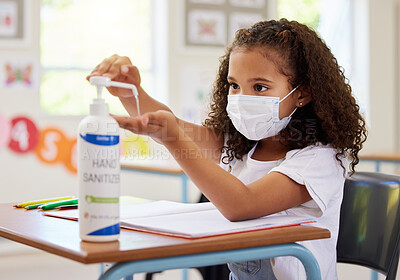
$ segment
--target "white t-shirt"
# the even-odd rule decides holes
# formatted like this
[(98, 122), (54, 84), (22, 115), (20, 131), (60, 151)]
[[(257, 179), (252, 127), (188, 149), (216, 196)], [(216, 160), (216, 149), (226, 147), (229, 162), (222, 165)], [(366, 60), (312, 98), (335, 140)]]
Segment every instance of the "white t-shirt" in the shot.
[[(271, 172), (278, 172), (287, 176), (297, 183), (305, 186), (313, 200), (311, 200), (298, 206), (281, 212), (283, 214), (292, 214), (300, 216), (306, 216), (314, 218), (317, 222), (311, 225), (318, 227), (326, 228), (330, 230), (331, 234), (331, 238), (300, 242), (297, 243), (306, 247), (312, 252), (319, 264), (321, 272), (322, 279), (327, 280), (337, 279), (336, 266), (336, 246), (338, 233), (340, 209), (342, 200), (344, 183), (345, 179), (343, 169), (335, 157), (337, 151), (328, 145), (319, 144), (300, 149), (292, 150), (287, 153), (284, 159), (276, 161), (259, 161), (251, 158), (255, 150), (256, 146), (241, 160), (236, 160), (228, 165), (220, 162), (220, 166), (235, 176), (247, 185), (261, 178)], [(294, 257), (279, 257), (270, 259), (275, 276), (279, 280), (289, 280), (306, 279), (304, 267), (300, 261)], [(343, 166), (347, 167), (347, 161), (343, 159)]]

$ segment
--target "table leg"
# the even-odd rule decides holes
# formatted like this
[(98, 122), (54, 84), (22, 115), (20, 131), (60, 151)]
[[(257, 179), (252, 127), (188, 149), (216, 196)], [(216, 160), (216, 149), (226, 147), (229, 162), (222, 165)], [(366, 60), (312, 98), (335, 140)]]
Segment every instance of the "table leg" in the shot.
[(372, 280), (378, 280), (378, 273), (376, 271), (372, 270), (371, 269), (370, 278)]
[(379, 174), (381, 167), (381, 162), (380, 161), (376, 161), (375, 164), (375, 172), (378, 172)]
[(186, 268), (182, 269), (182, 278), (180, 279), (184, 280), (188, 280), (188, 270), (189, 269)]
[(172, 269), (197, 267), (228, 263), (231, 262), (238, 262), (250, 260), (264, 259), (273, 257), (284, 256), (293, 256), (298, 258), (304, 265), (308, 280), (320, 280), (321, 278), (319, 266), (316, 260), (310, 251), (301, 245), (294, 243), (289, 244), (275, 245), (270, 246), (251, 248), (223, 251), (199, 254), (171, 257), (165, 258), (144, 260), (118, 263), (105, 272), (98, 280), (116, 280), (135, 273), (162, 271)]
[(181, 177), (181, 202), (186, 203), (188, 202), (187, 188), (188, 182), (188, 178), (186, 174), (182, 174)]

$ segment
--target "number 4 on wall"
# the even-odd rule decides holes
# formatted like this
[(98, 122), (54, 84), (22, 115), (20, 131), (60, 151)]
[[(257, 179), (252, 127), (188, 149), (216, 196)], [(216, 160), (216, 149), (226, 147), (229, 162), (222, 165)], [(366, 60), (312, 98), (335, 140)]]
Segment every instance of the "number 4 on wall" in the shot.
[(39, 136), (39, 132), (35, 124), (29, 119), (25, 117), (16, 117), (11, 120), (10, 139), (9, 144), (9, 148), (13, 151), (19, 153), (26, 153), (32, 151), (37, 145)]

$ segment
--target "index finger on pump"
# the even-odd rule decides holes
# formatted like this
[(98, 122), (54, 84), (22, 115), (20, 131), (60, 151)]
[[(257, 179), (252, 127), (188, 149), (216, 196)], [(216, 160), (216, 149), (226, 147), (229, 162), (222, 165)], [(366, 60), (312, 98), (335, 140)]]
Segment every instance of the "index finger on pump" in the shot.
[(121, 72), (121, 65), (132, 65), (132, 64), (129, 58), (125, 56), (120, 56), (116, 54), (115, 54), (110, 57), (106, 58), (92, 70), (92, 72), (85, 79), (89, 80), (91, 76), (100, 76), (102, 75), (107, 76), (113, 79), (118, 76)]
[(117, 60), (118, 58), (113, 56), (108, 58), (107, 58), (103, 60), (103, 61), (99, 66), (97, 70), (98, 73), (104, 75), (109, 73), (112, 67)]
[(114, 62), (109, 66), (107, 73), (103, 74), (106, 76), (112, 79), (114, 79), (119, 76), (121, 75), (121, 66), (124, 65), (125, 65), (125, 63), (124, 59), (120, 58), (115, 59), (117, 60), (112, 61)]
[(105, 58), (101, 63), (96, 66), (88, 77), (98, 75), (103, 75), (108, 72), (110, 68), (117, 59), (118, 57), (114, 55), (108, 58)]

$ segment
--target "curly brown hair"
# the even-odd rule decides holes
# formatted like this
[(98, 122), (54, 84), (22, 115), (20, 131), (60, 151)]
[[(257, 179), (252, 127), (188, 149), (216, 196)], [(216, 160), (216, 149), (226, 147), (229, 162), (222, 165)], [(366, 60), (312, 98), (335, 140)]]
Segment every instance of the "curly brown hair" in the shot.
[(359, 161), (358, 154), (367, 136), (365, 122), (359, 111), (359, 107), (352, 95), (352, 91), (343, 71), (328, 47), (315, 32), (306, 26), (295, 21), (281, 20), (277, 21), (273, 20), (256, 23), (249, 29), (241, 29), (237, 31), (234, 41), (227, 49), (225, 55), (221, 57), (219, 71), (213, 88), (212, 101), (210, 107), (211, 111), (203, 124), (208, 127), (227, 135), (226, 146), (221, 147), (221, 151), (226, 151), (226, 156), (221, 160), (231, 162), (234, 158), (241, 159), (254, 146), (255, 142), (247, 139), (235, 129), (226, 111), (229, 84), (227, 80), (230, 54), (237, 48), (246, 49), (261, 49), (268, 57), (268, 52), (278, 53), (278, 59), (273, 60), (281, 73), (288, 77), (289, 82), (293, 88), (301, 83), (301, 88), (311, 95), (312, 101), (306, 105), (297, 109), (287, 127), (280, 132), (280, 141), (291, 150), (301, 148), (318, 143), (329, 144), (337, 150), (336, 159), (342, 164), (340, 157), (347, 156), (351, 159), (350, 168), (352, 174)]

